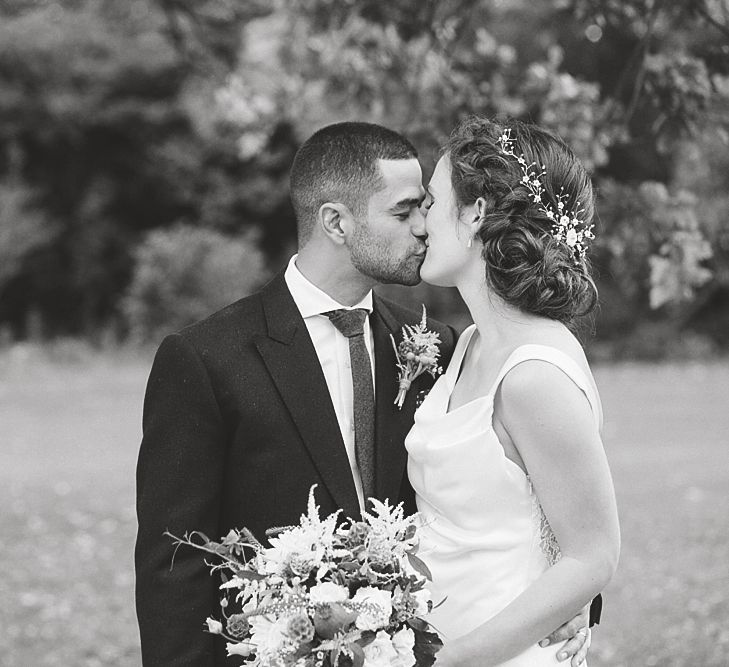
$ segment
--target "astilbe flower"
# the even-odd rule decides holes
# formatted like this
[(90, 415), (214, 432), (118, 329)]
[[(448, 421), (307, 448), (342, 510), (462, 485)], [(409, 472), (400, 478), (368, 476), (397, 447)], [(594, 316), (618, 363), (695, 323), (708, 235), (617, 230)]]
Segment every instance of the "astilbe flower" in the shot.
[(442, 368), (438, 365), (440, 354), (439, 346), (441, 341), (438, 333), (427, 330), (427, 319), (425, 305), (423, 311), (421, 322), (414, 326), (405, 325), (402, 329), (403, 338), (398, 346), (395, 342), (394, 337), (391, 336), (393, 347), (395, 351), (398, 374), (398, 393), (394, 402), (400, 410), (404, 403), (407, 392), (411, 386), (413, 381), (426, 372), (435, 377), (442, 372)]

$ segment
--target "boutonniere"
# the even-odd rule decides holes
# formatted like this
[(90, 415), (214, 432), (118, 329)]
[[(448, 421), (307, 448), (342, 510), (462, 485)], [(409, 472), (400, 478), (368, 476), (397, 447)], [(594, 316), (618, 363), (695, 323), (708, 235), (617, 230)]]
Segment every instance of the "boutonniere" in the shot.
[(399, 390), (394, 403), (400, 410), (404, 403), (405, 397), (413, 381), (422, 374), (428, 372), (434, 378), (442, 372), (442, 368), (438, 364), (440, 353), (439, 345), (441, 341), (438, 334), (427, 329), (425, 306), (423, 304), (423, 314), (421, 322), (414, 326), (406, 325), (402, 327), (402, 340), (398, 346), (393, 336), (391, 338), (397, 361)]

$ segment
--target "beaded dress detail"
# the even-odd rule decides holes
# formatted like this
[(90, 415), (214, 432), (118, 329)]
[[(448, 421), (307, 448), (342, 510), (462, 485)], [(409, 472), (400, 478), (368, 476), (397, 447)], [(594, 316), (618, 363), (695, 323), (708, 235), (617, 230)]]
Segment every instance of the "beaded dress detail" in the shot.
[[(598, 426), (601, 418), (599, 400), (593, 386), (580, 366), (566, 354), (555, 348), (538, 345), (526, 345), (516, 348), (505, 362), (488, 394), (449, 411), (448, 406), (467, 347), (476, 329), (472, 325), (461, 334), (448, 369), (438, 380), (415, 414), (415, 422), (406, 439), (409, 478), (416, 493), (417, 505), (423, 521), (419, 554), (433, 573), (433, 597), (436, 602), (447, 598), (428, 618), (446, 640), (464, 635), (502, 610), (560, 557), (559, 546), (528, 477), (519, 466), (507, 458), (492, 425), (493, 398), (504, 376), (519, 363), (535, 359), (546, 361), (560, 368), (588, 397)], [(543, 667), (555, 665), (558, 646), (543, 648), (535, 645), (505, 663), (501, 667)]]

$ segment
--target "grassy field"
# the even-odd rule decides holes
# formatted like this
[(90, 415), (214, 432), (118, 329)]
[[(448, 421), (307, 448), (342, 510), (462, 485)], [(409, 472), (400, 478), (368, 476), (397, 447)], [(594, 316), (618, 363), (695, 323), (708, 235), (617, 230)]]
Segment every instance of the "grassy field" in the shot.
[[(22, 346), (0, 353), (0, 570), (0, 665), (14, 667), (62, 665), (66, 667), (137, 666), (140, 662), (133, 604), (134, 470), (140, 431), (141, 400), (150, 359), (131, 354), (95, 355), (70, 345), (49, 351)], [(605, 594), (604, 622), (595, 632), (590, 667), (635, 667), (645, 665), (707, 667), (729, 666), (729, 360), (710, 364), (624, 365), (596, 368), (606, 412), (605, 440), (615, 479), (622, 520), (623, 548), (619, 572)]]

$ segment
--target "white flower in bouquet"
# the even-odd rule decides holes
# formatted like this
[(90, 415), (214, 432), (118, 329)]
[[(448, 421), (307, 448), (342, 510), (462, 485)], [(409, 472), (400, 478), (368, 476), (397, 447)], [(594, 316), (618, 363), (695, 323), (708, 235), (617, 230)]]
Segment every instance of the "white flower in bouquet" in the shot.
[(246, 528), (232, 531), (218, 543), (198, 531), (173, 540), (179, 545), (190, 545), (223, 561), (209, 564), (213, 572), (219, 571), (223, 577), (222, 621), (209, 618), (206, 630), (226, 640), (228, 656), (245, 656), (251, 667), (331, 667), (343, 660), (364, 667), (430, 667), (442, 642), (421, 617), (430, 610), (430, 595), (425, 587), (429, 575), (426, 565), (415, 556), (417, 519), (405, 516), (402, 506), (373, 501), (372, 513), (364, 513), (361, 521), (346, 523), (337, 528), (338, 512), (320, 520), (312, 486), (307, 513), (302, 515), (299, 526), (271, 530), (268, 549)]
[(309, 592), (309, 598), (312, 603), (320, 603), (341, 602), (349, 599), (349, 592), (346, 587), (330, 582), (323, 582), (312, 587)]
[(387, 501), (383, 503), (376, 499), (370, 499), (373, 509), (371, 513), (365, 512), (363, 513), (370, 527), (370, 533), (368, 537), (368, 547), (373, 550), (382, 551), (386, 550), (398, 558), (403, 556), (416, 545), (415, 517), (405, 517), (402, 505), (392, 507)]
[(421, 590), (409, 593), (415, 601), (416, 605), (414, 612), (416, 616), (422, 616), (428, 614), (430, 610), (429, 604), (432, 599), (432, 593), (426, 588), (421, 589)]
[[(265, 572), (285, 577), (291, 574), (298, 576), (305, 576), (323, 560), (328, 546), (319, 540), (319, 535), (310, 530), (294, 528), (293, 529), (269, 540), (272, 546), (263, 553)], [(325, 539), (325, 535), (320, 536)]]
[(245, 657), (247, 657), (253, 653), (256, 647), (248, 642), (232, 643), (228, 642), (226, 645), (227, 656), (230, 657), (234, 655)]
[(305, 577), (309, 575), (312, 569), (317, 568), (317, 578), (321, 578), (327, 571), (326, 563), (337, 554), (334, 548), (334, 537), (339, 511), (322, 520), (319, 516), (319, 507), (314, 503), (313, 486), (310, 494), (307, 514), (302, 515), (300, 525), (287, 528), (275, 536), (268, 539), (272, 547), (264, 550), (260, 556), (266, 572), (284, 577), (291, 575)]
[(222, 623), (214, 619), (209, 617), (206, 621), (208, 631), (212, 634), (221, 634), (223, 630)]
[(358, 590), (352, 599), (352, 603), (361, 604), (355, 623), (360, 630), (369, 630), (373, 631), (381, 629), (388, 625), (390, 617), (392, 613), (392, 595), (390, 591), (386, 590), (382, 590), (372, 587), (363, 587)]
[(284, 616), (272, 619), (263, 615), (257, 615), (250, 618), (251, 643), (255, 648), (257, 657), (264, 664), (268, 661), (275, 661), (279, 654), (296, 651), (296, 645), (287, 635), (289, 619)]
[(397, 654), (397, 658), (392, 663), (392, 667), (413, 667), (416, 662), (414, 651), (415, 636), (413, 630), (409, 628), (403, 628), (394, 634), (392, 638), (392, 645)]
[(391, 667), (399, 657), (391, 639), (387, 632), (380, 630), (376, 635), (374, 640), (364, 648), (365, 661), (364, 662), (364, 667)]

